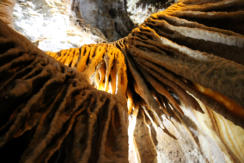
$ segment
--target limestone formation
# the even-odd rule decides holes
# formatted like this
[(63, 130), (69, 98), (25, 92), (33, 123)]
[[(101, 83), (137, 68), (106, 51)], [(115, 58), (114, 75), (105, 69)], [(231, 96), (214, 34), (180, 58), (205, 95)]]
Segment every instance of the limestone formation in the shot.
[[(0, 106), (1, 110), (0, 137), (1, 157), (29, 162), (41, 162), (45, 161), (54, 162), (157, 162), (244, 162), (244, 156), (244, 65), (244, 23), (244, 2), (240, 0), (180, 0), (163, 11), (153, 14), (127, 36), (115, 42), (85, 45), (81, 47), (68, 49), (57, 52), (43, 52), (37, 48), (25, 38), (9, 28), (6, 23), (0, 23), (0, 68), (1, 82)], [(13, 150), (15, 157), (8, 158)]]
[(127, 144), (128, 140), (127, 131), (127, 112), (122, 100), (103, 92), (100, 92), (90, 86), (83, 75), (73, 70), (58, 63), (53, 59), (47, 56), (25, 38), (9, 28), (0, 21), (1, 69), (0, 67), (1, 81), (0, 107), (1, 109), (1, 135), (0, 144), (1, 150), (0, 154), (2, 159), (11, 162), (43, 162), (47, 161), (68, 162), (107, 162), (111, 161), (122, 162), (127, 162), (128, 149)]
[(75, 14), (72, 10), (72, 1), (68, 0), (65, 1), (61, 0), (18, 0), (13, 8), (13, 25), (14, 29), (21, 33), (42, 50), (49, 51), (58, 51), (63, 49), (82, 46), (82, 45), (102, 42), (106, 42), (106, 40), (101, 32), (97, 30), (93, 30), (86, 25), (80, 26), (78, 23), (78, 18), (75, 17)]

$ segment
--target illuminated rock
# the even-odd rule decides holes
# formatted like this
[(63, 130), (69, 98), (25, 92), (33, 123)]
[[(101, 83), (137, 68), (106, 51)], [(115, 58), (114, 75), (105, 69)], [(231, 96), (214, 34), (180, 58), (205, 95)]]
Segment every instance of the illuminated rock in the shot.
[[(28, 141), (19, 146), (21, 150), (15, 149), (23, 161), (60, 161), (103, 162), (113, 161), (122, 162), (243, 162), (244, 132), (244, 102), (244, 71), (242, 54), (244, 45), (243, 33), (244, 4), (242, 0), (228, 1), (215, 1), (183, 0), (171, 6), (167, 10), (154, 14), (143, 23), (132, 31), (128, 36), (113, 43), (84, 45), (80, 48), (76, 48), (46, 53), (66, 66), (61, 65), (36, 48), (24, 38), (13, 32), (1, 23), (1, 41), (0, 72), (2, 77), (0, 91), (5, 92), (0, 96), (1, 116), (1, 154), (4, 156), (18, 144), (18, 140), (30, 140), (30, 145), (26, 146)], [(110, 95), (96, 90), (90, 86), (88, 82), (96, 88), (115, 95)], [(127, 127), (127, 117), (129, 122)]]
[(14, 7), (13, 12), (14, 22), (13, 20), (13, 25), (16, 30), (25, 36), (36, 45), (41, 49), (47, 51), (58, 51), (62, 49), (67, 48), (77, 47), (86, 44), (102, 42), (106, 41), (102, 33), (97, 30), (90, 31), (92, 29), (86, 26), (81, 27), (77, 22), (75, 15), (71, 9), (72, 5), (72, 1), (50, 0), (38, 0), (34, 1), (30, 0), (24, 1), (17, 1)]

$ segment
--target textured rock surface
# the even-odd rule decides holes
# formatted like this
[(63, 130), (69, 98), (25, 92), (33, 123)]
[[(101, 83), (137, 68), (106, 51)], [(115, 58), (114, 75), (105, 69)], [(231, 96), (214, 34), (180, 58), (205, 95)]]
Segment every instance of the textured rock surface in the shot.
[[(58, 53), (47, 53), (65, 65), (73, 67), (87, 75), (87, 78), (91, 79), (90, 83), (99, 89), (127, 97), (128, 101), (129, 117), (129, 157), (131, 162), (141, 161), (146, 162), (225, 162), (239, 162), (243, 160), (242, 153), (244, 140), (242, 135), (244, 134), (243, 125), (244, 111), (242, 105), (244, 64), (242, 54), (244, 45), (242, 31), (238, 26), (234, 26), (230, 29), (221, 24), (221, 11), (227, 11), (229, 6), (235, 8), (236, 5), (244, 5), (239, 1), (230, 3), (220, 2), (213, 2), (208, 5), (198, 5), (196, 1), (176, 4), (164, 11), (154, 14), (141, 25), (133, 30), (129, 36), (112, 44), (102, 44), (85, 46), (75, 49), (63, 50)], [(223, 14), (224, 19), (242, 26), (240, 21), (242, 17), (237, 8), (230, 15)], [(201, 21), (201, 15), (207, 16), (209, 15), (213, 21), (210, 28), (206, 21)], [(216, 7), (221, 5), (223, 9), (215, 13)], [(122, 70), (125, 61), (127, 75)], [(206, 89), (195, 82), (212, 89)], [(128, 82), (123, 82), (128, 76)], [(217, 50), (211, 46), (219, 47)], [(122, 87), (124, 91), (118, 92)], [(201, 11), (200, 15), (194, 14)], [(184, 13), (190, 14), (184, 17)], [(125, 57), (121, 57), (121, 51)], [(234, 103), (230, 98), (236, 101)]]
[(161, 11), (165, 9), (170, 5), (176, 1), (177, 0), (126, 0), (127, 2), (126, 7), (127, 5), (127, 12), (130, 18), (133, 22), (134, 24), (138, 25), (144, 22), (145, 19), (149, 17), (152, 13), (155, 13)]
[[(8, 157), (9, 151), (15, 150), (17, 156), (10, 159), (16, 159), (21, 157), (23, 161), (38, 161), (49, 160), (50, 162), (63, 160), (65, 162), (76, 161), (127, 162), (127, 156), (130, 162), (243, 162), (244, 132), (244, 115), (243, 102), (244, 84), (243, 50), (244, 44), (243, 29), (244, 3), (240, 0), (228, 1), (200, 0), (183, 0), (164, 11), (154, 14), (141, 25), (133, 30), (127, 37), (110, 44), (93, 44), (61, 51), (57, 53), (50, 52), (46, 53), (67, 66), (73, 67), (72, 70), (51, 59), (22, 37), (16, 34), (1, 23), (0, 34), (0, 64), (1, 82), (0, 91), (4, 92), (0, 97), (1, 114), (0, 143), (2, 156)], [(127, 111), (123, 102), (123, 98), (127, 98), (127, 108), (129, 113), (128, 140), (126, 131), (127, 127)], [(85, 78), (98, 89), (103, 90), (116, 95), (116, 97), (97, 91), (89, 85)]]
[(129, 34), (129, 33), (136, 25), (140, 24), (153, 13), (163, 10), (170, 5), (174, 1), (156, 1), (130, 0), (108, 0), (104, 1), (98, 0), (81, 0), (65, 1), (57, 0), (53, 1), (47, 0), (39, 0), (35, 1), (27, 0), (17, 0), (13, 13), (14, 17), (13, 22), (15, 29), (24, 35), (33, 42), (37, 44), (42, 50), (56, 51), (65, 48), (78, 47), (84, 44), (94, 43), (117, 40)]
[(82, 26), (78, 25), (77, 20), (72, 11), (72, 1), (54, 0), (34, 0), (36, 1), (28, 0), (17, 0), (13, 12), (14, 21), (13, 25), (16, 30), (25, 36), (34, 43), (41, 49), (47, 51), (47, 50), (56, 51), (66, 48), (78, 47), (84, 44), (103, 42), (106, 41), (102, 33), (96, 30), (92, 30), (86, 26)]
[(79, 7), (75, 10), (78, 16), (80, 16), (86, 23), (91, 24), (91, 26), (95, 27), (101, 30), (105, 36), (109, 41), (114, 41), (125, 36), (133, 29), (134, 25), (132, 21), (130, 19), (127, 12), (126, 1), (122, 0), (102, 0), (104, 1), (98, 0), (74, 0), (74, 4)]
[(130, 0), (102, 0), (104, 1), (98, 0), (74, 0), (73, 5), (77, 6), (74, 10), (79, 18), (79, 15), (81, 19), (92, 26), (100, 29), (109, 41), (114, 41), (119, 39), (129, 34), (129, 33), (136, 25), (140, 24), (148, 17), (153, 13), (163, 10), (175, 1), (174, 0), (158, 1)]
[(90, 86), (82, 74), (62, 65), (46, 55), (25, 38), (19, 35), (5, 25), (0, 20), (0, 74), (1, 78), (0, 95), (0, 158), (9, 162), (38, 162), (40, 163), (48, 161), (53, 162), (108, 162), (112, 161), (124, 163), (128, 161), (127, 110), (123, 99), (114, 97), (104, 92), (100, 92)]
[(2, 0), (0, 4), (0, 17), (3, 22), (12, 27), (12, 26), (13, 16), (12, 18), (13, 7), (15, 3), (14, 4), (14, 0)]

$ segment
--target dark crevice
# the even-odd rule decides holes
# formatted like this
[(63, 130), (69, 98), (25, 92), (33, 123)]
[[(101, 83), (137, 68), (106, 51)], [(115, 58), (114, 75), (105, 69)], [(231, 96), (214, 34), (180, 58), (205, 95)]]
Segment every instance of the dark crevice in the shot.
[[(221, 18), (209, 19), (208, 17), (204, 18), (198, 18), (192, 15), (193, 16), (180, 16), (180, 18), (187, 19), (185, 20), (196, 22), (200, 24), (204, 24), (206, 26), (213, 27), (221, 29), (229, 30), (234, 32), (239, 33), (243, 35), (244, 33), (244, 18), (238, 17), (236, 15), (235, 19), (234, 17), (230, 18), (226, 17)], [(234, 24), (239, 24), (237, 25), (232, 25)], [(241, 22), (240, 19), (243, 19)]]
[(106, 100), (102, 108), (100, 109), (99, 110), (97, 117), (98, 118), (94, 126), (92, 140), (92, 148), (91, 146), (92, 152), (89, 161), (90, 162), (94, 162), (94, 163), (98, 161), (99, 157), (100, 150), (101, 146), (102, 139), (104, 139), (103, 135), (105, 126), (107, 121), (108, 121), (109, 107), (108, 108), (110, 101), (108, 100)]
[(1, 160), (4, 160), (10, 163), (17, 163), (19, 162), (21, 157), (25, 150), (28, 146), (33, 136), (35, 129), (35, 128), (32, 129), (26, 132), (21, 136), (17, 138), (11, 140), (1, 148), (0, 149), (0, 156)]
[(12, 49), (16, 47), (16, 44), (12, 41), (7, 41), (5, 42), (0, 42), (0, 54), (2, 54), (10, 49)]
[[(244, 57), (240, 55), (243, 51), (244, 50), (243, 48), (239, 48), (235, 46), (226, 45), (226, 44), (217, 43), (209, 41), (201, 40), (203, 39), (198, 39), (187, 37), (184, 36), (179, 33), (173, 32), (169, 33), (167, 29), (153, 26), (153, 29), (160, 35), (167, 38), (168, 39), (177, 44), (188, 47), (191, 49), (209, 53), (226, 59), (231, 60), (240, 64), (244, 64)], [(150, 24), (149, 27), (152, 27)]]

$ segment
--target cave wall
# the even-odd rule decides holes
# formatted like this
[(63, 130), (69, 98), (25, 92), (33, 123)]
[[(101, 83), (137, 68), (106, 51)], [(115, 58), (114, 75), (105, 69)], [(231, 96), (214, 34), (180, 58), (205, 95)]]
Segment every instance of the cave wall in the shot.
[(77, 17), (80, 17), (84, 21), (94, 27), (100, 30), (105, 36), (109, 41), (114, 41), (119, 39), (128, 35), (131, 30), (136, 26), (140, 24), (148, 17), (153, 13), (164, 10), (166, 8), (171, 4), (176, 2), (172, 0), (160, 1), (154, 1), (132, 0), (103, 0), (105, 1), (99, 0), (73, 0), (73, 4), (79, 8), (75, 9)]
[(105, 1), (97, 0), (77, 0), (73, 1), (78, 5), (78, 11), (76, 12), (78, 16), (85, 20), (84, 21), (92, 26), (97, 28), (102, 31), (102, 32), (108, 40), (109, 41), (114, 41), (125, 36), (134, 28), (134, 24), (133, 23), (130, 19), (128, 15), (127, 10), (126, 1), (122, 0), (103, 0)]
[(23, 1), (19, 0), (16, 3), (13, 9), (13, 25), (16, 30), (25, 36), (41, 49), (47, 51), (57, 51), (65, 48), (78, 47), (84, 44), (103, 42), (107, 41), (106, 40), (101, 32), (93, 30), (86, 26), (82, 26), (82, 27), (78, 24), (77, 19), (71, 8), (73, 3), (70, 1), (66, 1), (54, 0), (56, 1), (48, 0), (38, 0), (34, 1), (30, 0)]
[[(112, 130), (106, 130), (104, 135), (108, 135), (103, 149), (98, 146), (101, 149), (99, 153), (102, 157), (99, 157), (101, 160), (112, 161), (116, 159), (123, 162), (127, 161), (127, 154), (129, 155), (129, 162), (143, 161), (142, 162), (243, 162), (244, 130), (235, 120), (228, 118), (232, 111), (223, 106), (218, 107), (224, 111), (224, 114), (216, 110), (217, 106), (208, 105), (196, 97), (193, 98), (197, 100), (202, 110), (196, 109), (186, 105), (180, 106), (185, 115), (178, 119), (175, 116), (177, 111), (170, 105), (167, 111), (171, 111), (169, 115), (154, 108), (160, 120), (158, 124), (152, 112), (148, 106), (150, 103), (145, 103), (148, 94), (144, 92), (147, 88), (149, 91), (153, 90), (150, 80), (147, 80), (146, 72), (143, 72), (141, 68), (145, 68), (145, 62), (138, 55), (146, 55), (143, 52), (147, 50), (147, 57), (154, 61), (152, 58), (158, 50), (167, 59), (171, 49), (176, 55), (183, 54), (178, 52), (176, 44), (170, 44), (171, 48), (164, 45), (169, 42), (163, 42), (164, 37), (176, 39), (180, 35), (176, 33), (162, 33), (173, 28), (174, 32), (183, 28), (180, 27), (182, 24), (188, 26), (185, 31), (191, 27), (200, 27), (202, 32), (205, 32), (208, 39), (211, 35), (209, 35), (211, 28), (187, 21), (178, 21), (177, 16), (174, 19), (163, 14), (155, 14), (144, 23), (153, 28), (161, 25), (157, 34), (149, 32), (153, 30), (142, 25), (132, 31), (128, 37), (112, 44), (93, 44), (80, 47), (82, 48), (63, 50), (57, 53), (46, 53), (56, 59), (51, 59), (42, 52), (36, 49), (34, 45), (16, 34), (8, 35), (5, 30), (1, 31), (1, 38), (5, 38), (2, 40), (13, 41), (17, 47), (15, 50), (24, 49), (17, 54), (21, 54), (21, 59), (15, 53), (4, 53), (0, 56), (10, 56), (10, 57), (2, 57), (0, 59), (2, 65), (0, 73), (5, 74), (2, 82), (10, 87), (2, 88), (8, 96), (1, 95), (0, 103), (4, 108), (15, 108), (3, 99), (9, 97), (9, 102), (15, 101), (20, 102), (20, 108), (30, 109), (31, 105), (24, 107), (24, 101), (18, 101), (15, 95), (24, 87), (27, 90), (18, 96), (25, 98), (28, 93), (34, 93), (29, 90), (32, 90), (32, 86), (36, 89), (40, 88), (33, 81), (24, 78), (18, 81), (17, 78), (31, 70), (28, 69), (27, 63), (34, 63), (30, 64), (34, 70), (38, 70), (38, 66), (43, 66), (45, 71), (42, 75), (38, 76), (37, 81), (43, 75), (50, 78), (52, 82), (47, 82), (46, 91), (39, 91), (37, 98), (33, 98), (34, 106), (42, 106), (33, 111), (30, 110), (31, 116), (26, 112), (23, 117), (27, 117), (26, 121), (15, 121), (15, 123), (20, 122), (21, 126), (15, 126), (6, 135), (4, 131), (2, 137), (5, 141), (1, 141), (2, 144), (7, 144), (7, 148), (12, 139), (14, 140), (29, 128), (34, 128), (30, 131), (35, 131), (35, 125), (40, 127), (36, 130), (35, 138), (22, 159), (35, 160), (50, 158), (49, 154), (58, 149), (58, 152), (53, 155), (52, 159), (57, 159), (59, 154), (65, 157), (79, 160), (81, 158), (86, 161), (89, 158), (90, 160), (97, 159), (98, 157), (93, 157), (93, 154), (97, 156), (96, 150), (92, 150), (92, 154), (79, 157), (83, 152), (81, 149), (86, 148), (88, 152), (91, 149), (89, 143), (92, 143), (87, 140), (92, 137), (84, 136), (82, 140), (72, 138), (72, 133), (79, 138), (79, 131), (86, 131), (84, 126), (88, 126), (95, 119), (95, 127), (91, 127), (95, 136), (93, 137), (94, 143), (101, 139), (96, 139), (96, 133), (103, 135), (101, 130), (104, 127), (100, 123), (100, 119), (96, 119), (96, 115), (102, 119), (105, 118), (107, 123), (111, 122)], [(49, 110), (43, 110), (45, 114), (40, 113), (39, 109), (47, 105), (48, 99), (43, 97), (48, 94), (53, 96), (51, 98), (54, 99), (56, 96), (55, 92), (60, 89), (53, 89), (49, 84), (53, 82), (61, 82), (61, 85), (58, 85), (59, 88), (70, 91), (70, 94), (66, 94), (65, 102), (72, 105), (65, 105), (66, 109), (63, 110), (69, 111), (74, 108), (71, 106), (81, 102), (79, 97), (84, 94), (81, 93), (83, 91), (90, 95), (87, 101), (94, 101), (90, 103), (88, 111), (82, 112), (81, 116), (74, 116), (73, 120), (77, 123), (71, 131), (63, 122), (64, 130), (71, 133), (66, 135), (64, 131), (60, 130), (64, 137), (59, 137), (58, 145), (51, 141), (45, 141), (49, 139), (48, 136), (60, 135), (57, 133), (46, 136), (40, 129), (45, 129), (46, 132), (50, 128), (45, 124), (46, 120), (49, 123), (49, 118), (45, 116), (49, 113)], [(238, 67), (237, 69), (232, 68), (233, 72), (238, 70), (243, 71), (243, 66), (235, 61), (230, 61), (224, 57), (218, 56), (218, 51), (214, 51), (212, 54), (204, 53), (194, 57), (188, 51), (184, 51), (183, 56), (178, 58), (173, 56), (173, 60), (176, 62), (186, 57), (182, 65), (187, 63), (199, 63), (197, 61), (201, 61), (199, 65), (204, 65), (207, 61), (226, 61), (225, 64), (219, 66), (224, 66), (220, 78), (213, 80), (209, 77), (204, 79), (210, 81), (218, 81), (226, 79), (225, 74), (229, 74), (224, 71), (230, 69), (231, 70), (231, 65)], [(129, 120), (128, 130), (129, 153), (127, 153), (127, 136), (126, 135), (127, 124), (123, 120), (120, 122), (125, 125), (122, 127), (123, 134), (120, 134), (121, 128), (115, 128), (119, 126), (112, 117), (119, 118), (121, 116), (126, 119), (126, 112), (121, 111), (125, 105), (120, 104), (125, 94), (125, 79), (120, 81), (119, 77), (128, 72), (128, 86), (135, 93), (132, 99), (133, 102), (139, 102), (133, 107), (128, 117)], [(228, 34), (223, 40), (214, 38), (208, 40), (210, 45), (217, 42), (221, 45), (224, 41), (224, 48), (226, 44), (232, 44), (234, 49), (243, 48), (242, 34), (237, 34), (240, 29), (236, 26), (232, 28), (233, 31), (217, 29), (222, 32), (219, 33)], [(92, 109), (95, 102), (105, 98), (112, 102), (110, 104), (116, 108), (118, 103), (121, 112), (113, 112), (111, 107), (106, 107), (106, 105), (93, 114)], [(178, 75), (185, 75), (185, 78), (177, 77), (182, 83), (189, 83), (186, 78), (191, 75), (179, 73), (182, 71), (174, 69), (176, 65), (171, 62), (161, 63), (164, 66), (168, 64), (167, 69), (174, 72), (172, 74), (175, 75), (176, 72)], [(113, 141), (120, 145), (112, 144), (109, 141), (111, 137), (114, 138), (113, 132), (119, 135), (117, 137), (124, 141)], [(103, 92), (98, 93), (98, 91), (90, 86), (87, 82), (99, 89), (117, 95), (116, 98)], [(231, 6), (240, 3), (239, 6), (233, 9), (243, 9), (243, 1), (229, 3)], [(54, 9), (63, 4), (53, 2), (47, 3)], [(57, 114), (61, 122), (62, 118), (69, 118), (69, 115), (62, 111), (63, 114)], [(3, 53), (8, 50), (5, 42), (1, 40)], [(53, 120), (52, 131), (55, 131), (55, 125), (60, 125), (57, 120)], [(109, 80), (110, 74), (113, 74), (111, 81), (116, 85), (104, 82)], [(33, 119), (35, 116), (41, 119), (43, 123), (39, 123)], [(243, 77), (240, 74), (234, 77), (229, 77), (230, 80)], [(191, 33), (183, 33), (185, 37), (194, 37)], [(102, 82), (99, 75), (105, 75), (107, 79)], [(79, 141), (82, 144), (71, 146), (70, 143)], [(193, 82), (200, 81), (200, 78), (190, 78)], [(174, 16), (175, 7), (173, 10), (169, 9), (168, 12)], [(67, 148), (72, 150), (72, 155), (67, 155)], [(52, 113), (57, 113), (53, 110), (55, 107), (49, 106)], [(228, 9), (228, 2), (221, 5)], [(79, 126), (84, 119), (86, 120), (84, 126)], [(111, 152), (111, 156), (106, 155), (105, 150)], [(219, 6), (214, 3), (209, 9)], [(14, 71), (20, 70), (19, 74), (15, 76)], [(67, 76), (67, 80), (62, 80), (61, 76)], [(81, 92), (74, 92), (74, 94), (71, 93), (76, 88)], [(18, 117), (18, 110), (12, 116)], [(232, 85), (234, 82), (229, 83), (233, 89), (237, 88)], [(222, 87), (217, 88), (220, 90), (229, 90)], [(32, 156), (28, 154), (29, 151), (34, 151)], [(163, 68), (154, 63), (159, 70)], [(200, 4), (198, 9), (205, 10)], [(175, 23), (173, 27), (166, 23)], [(118, 85), (122, 91), (116, 91)], [(192, 47), (194, 42), (186, 45)], [(219, 60), (211, 55), (216, 54)], [(241, 86), (239, 91), (241, 94), (243, 90)], [(86, 147), (83, 142), (89, 142)], [(7, 115), (7, 118), (10, 114), (5, 113), (2, 116)], [(86, 56), (78, 60), (79, 56)], [(212, 16), (204, 13), (203, 16)], [(27, 6), (33, 6), (30, 2)], [(191, 11), (192, 8), (184, 8)], [(188, 43), (189, 39), (183, 39)], [(199, 54), (197, 50), (193, 54)], [(57, 63), (55, 60), (57, 60), (63, 64)], [(197, 74), (191, 71), (193, 76)], [(156, 92), (150, 92), (149, 96)], [(124, 156), (120, 155), (120, 149)], [(14, 62), (5, 63), (9, 60)], [(28, 36), (28, 25), (26, 34)], [(14, 40), (8, 38), (19, 38)], [(24, 64), (14, 64), (23, 62)], [(67, 66), (73, 67), (71, 70)], [(55, 27), (61, 27), (61, 24)], [(26, 27), (23, 24), (20, 27)], [(230, 41), (230, 38), (236, 38)], [(123, 84), (117, 83), (123, 81)], [(130, 109), (130, 103), (127, 106)], [(22, 44), (20, 40), (24, 40)], [(162, 82), (160, 85), (166, 84)], [(106, 84), (110, 86), (104, 87)], [(224, 94), (228, 95), (232, 92)], [(202, 36), (199, 32), (199, 37)], [(63, 45), (56, 44), (62, 47)], [(127, 58), (132, 58), (132, 61)], [(146, 83), (144, 88), (143, 83)], [(157, 23), (153, 24), (155, 20)], [(39, 33), (35, 31), (34, 34)], [(165, 53), (161, 51), (168, 51)], [(38, 149), (41, 147), (42, 151)], [(67, 87), (61, 87), (67, 85)]]

